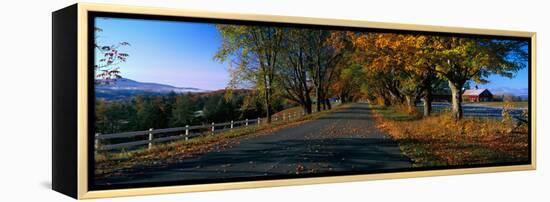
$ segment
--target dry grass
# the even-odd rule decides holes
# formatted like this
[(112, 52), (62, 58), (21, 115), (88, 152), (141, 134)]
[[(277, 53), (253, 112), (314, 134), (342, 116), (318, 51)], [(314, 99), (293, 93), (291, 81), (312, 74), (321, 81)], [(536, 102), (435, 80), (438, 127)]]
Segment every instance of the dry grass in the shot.
[(303, 111), (303, 109), (299, 106), (295, 106), (297, 107), (293, 107), (285, 109), (274, 114), (272, 115), (275, 116), (281, 116), (286, 115), (287, 117), (289, 113), (291, 114), (295, 113), (299, 114), (297, 113), (302, 113)]
[(504, 163), (525, 161), (528, 160), (528, 130), (526, 126), (516, 127), (513, 123), (509, 122), (490, 119), (465, 119), (458, 121), (452, 120), (448, 114), (441, 114), (423, 118), (416, 116), (411, 117), (405, 113), (398, 113), (391, 109), (383, 108), (376, 108), (378, 126), (383, 130), (388, 132), (399, 144), (402, 151), (414, 161), (416, 167), (433, 166), (458, 165), (469, 165), (493, 163)]

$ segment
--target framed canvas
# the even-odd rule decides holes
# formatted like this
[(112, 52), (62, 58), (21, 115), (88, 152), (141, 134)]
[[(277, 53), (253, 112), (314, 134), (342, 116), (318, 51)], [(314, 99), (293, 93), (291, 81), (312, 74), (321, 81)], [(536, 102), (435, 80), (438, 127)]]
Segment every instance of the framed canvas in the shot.
[(76, 4), (53, 13), (53, 190), (78, 199), (323, 183), (508, 171), (533, 170), (536, 164), (535, 151), (535, 32), (529, 32), (448, 27), (282, 16), (203, 12), (173, 9), (90, 4)]

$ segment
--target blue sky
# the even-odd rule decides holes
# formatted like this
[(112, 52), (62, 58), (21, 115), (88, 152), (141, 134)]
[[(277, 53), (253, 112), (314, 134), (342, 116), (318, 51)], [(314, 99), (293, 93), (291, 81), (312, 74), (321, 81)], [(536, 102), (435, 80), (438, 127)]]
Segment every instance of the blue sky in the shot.
[[(208, 90), (224, 89), (229, 81), (228, 65), (217, 62), (212, 59), (221, 44), (221, 37), (217, 31), (214, 24), (132, 19), (113, 18), (96, 18), (96, 27), (102, 28), (103, 32), (98, 33), (99, 38), (96, 40), (101, 44), (114, 44), (124, 41), (128, 42), (132, 45), (121, 50), (131, 55), (129, 59), (119, 66), (123, 77), (143, 82), (152, 82), (166, 84), (181, 87), (193, 87)], [(526, 67), (515, 74), (512, 79), (495, 75), (489, 76), (489, 84), (477, 85), (481, 88), (498, 89), (504, 88), (521, 90), (528, 87), (528, 75)]]
[(121, 76), (142, 82), (152, 82), (166, 84), (181, 87), (194, 87), (206, 90), (222, 89), (226, 87), (229, 77), (226, 64), (222, 64), (212, 59), (221, 44), (221, 39), (214, 25), (212, 24), (130, 19), (110, 18), (96, 18), (96, 26), (104, 31), (98, 33), (97, 41), (101, 44), (114, 44), (124, 41), (132, 45), (119, 50), (130, 54), (127, 62), (120, 64)]
[[(498, 89), (508, 88), (513, 89), (520, 90), (527, 89), (528, 87), (528, 71), (527, 67), (515, 73), (513, 78), (501, 77), (503, 76), (495, 75), (491, 75), (488, 79), (490, 82), (486, 84), (477, 84), (479, 88)], [(476, 85), (475, 83), (471, 86), (473, 87)]]
[[(525, 68), (524, 68), (513, 74), (512, 78), (505, 77), (498, 75), (491, 75), (486, 79), (490, 82), (486, 84), (477, 84), (479, 88), (486, 88), (490, 89), (494, 93), (499, 93), (497, 94), (506, 93), (510, 93), (516, 95), (521, 95), (526, 96), (528, 93), (528, 60), (524, 64)], [(527, 43), (522, 47), (523, 51), (528, 51)], [(511, 54), (507, 56), (510, 58), (514, 58), (515, 54)], [(476, 84), (474, 82), (472, 86), (473, 88)]]

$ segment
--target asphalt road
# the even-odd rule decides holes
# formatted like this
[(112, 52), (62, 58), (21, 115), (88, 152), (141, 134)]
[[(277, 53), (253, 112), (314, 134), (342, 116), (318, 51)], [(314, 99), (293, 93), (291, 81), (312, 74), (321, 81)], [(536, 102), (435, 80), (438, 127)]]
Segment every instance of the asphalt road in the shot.
[(385, 134), (377, 129), (370, 110), (367, 104), (357, 103), (330, 113), (318, 119), (299, 125), (279, 130), (272, 133), (244, 140), (230, 148), (211, 152), (170, 165), (154, 168), (140, 168), (123, 174), (102, 179), (96, 179), (96, 184), (101, 185), (196, 180), (221, 179), (266, 176), (296, 175), (311, 173), (325, 173), (347, 171), (368, 171), (384, 169), (398, 169), (411, 167), (412, 163), (406, 156), (402, 155), (397, 144)]

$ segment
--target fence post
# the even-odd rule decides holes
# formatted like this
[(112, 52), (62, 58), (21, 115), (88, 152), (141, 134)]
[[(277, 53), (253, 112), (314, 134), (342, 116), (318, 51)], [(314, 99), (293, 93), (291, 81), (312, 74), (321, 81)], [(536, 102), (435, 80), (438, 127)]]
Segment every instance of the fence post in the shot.
[(275, 122), (278, 121), (278, 116), (273, 117), (275, 118)]
[(261, 121), (261, 119), (262, 118), (258, 117), (257, 122), (258, 125), (260, 125)]
[(184, 126), (186, 127), (185, 132), (185, 140), (187, 141), (188, 140), (189, 130), (189, 125)]
[(249, 126), (248, 125), (248, 119), (245, 119), (245, 127)]
[(288, 119), (290, 122), (291, 118), (291, 113), (289, 113), (288, 115)]
[(282, 118), (283, 121), (285, 121), (285, 113), (283, 113)]
[(100, 142), (99, 137), (100, 133), (96, 133), (95, 135), (94, 150), (94, 151), (96, 155), (100, 147)]
[(151, 131), (154, 129), (152, 128), (149, 129), (150, 133), (149, 131), (149, 136), (148, 141), (149, 139), (148, 148), (149, 149), (151, 149), (153, 145), (153, 133)]
[(213, 121), (211, 125), (213, 125), (211, 127), (211, 131), (213, 135), (215, 128), (215, 124)]
[(234, 121), (232, 119), (231, 122), (230, 129), (233, 129), (234, 125)]

